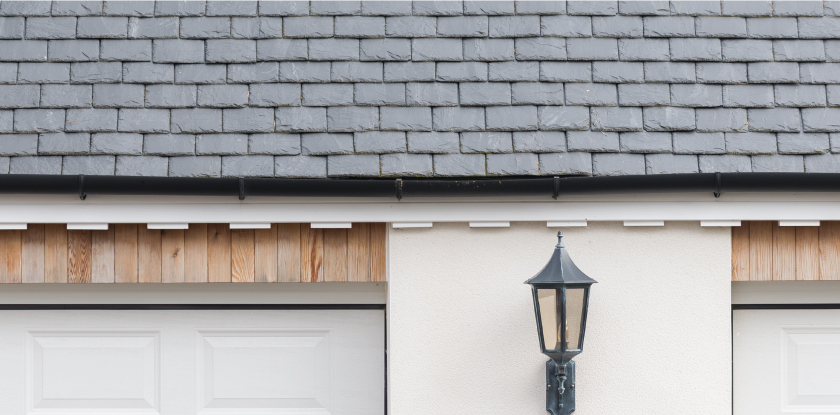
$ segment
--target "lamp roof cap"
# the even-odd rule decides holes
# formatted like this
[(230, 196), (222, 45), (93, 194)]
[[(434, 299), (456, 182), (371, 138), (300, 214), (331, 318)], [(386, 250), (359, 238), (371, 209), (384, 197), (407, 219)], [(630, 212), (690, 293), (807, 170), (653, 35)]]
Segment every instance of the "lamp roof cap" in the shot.
[(558, 242), (552, 255), (549, 261), (542, 270), (526, 282), (528, 284), (582, 284), (590, 285), (597, 282), (581, 271), (574, 263), (571, 259), (562, 241), (563, 234), (560, 230), (558, 233)]

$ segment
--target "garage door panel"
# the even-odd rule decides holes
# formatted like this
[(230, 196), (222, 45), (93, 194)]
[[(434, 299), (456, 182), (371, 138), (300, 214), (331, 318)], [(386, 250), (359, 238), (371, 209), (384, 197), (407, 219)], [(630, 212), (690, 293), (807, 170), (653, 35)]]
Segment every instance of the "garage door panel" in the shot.
[(146, 414), (159, 414), (160, 364), (160, 332), (90, 331), (29, 331), (26, 349), (28, 404), (29, 411), (50, 409), (52, 413), (80, 413), (92, 408)]
[(769, 414), (840, 414), (840, 310), (815, 310), (735, 310), (733, 323), (734, 335), (733, 351), (734, 369), (734, 415)]
[(782, 328), (781, 353), (781, 385), (783, 400), (783, 411), (800, 412), (811, 410), (819, 410), (840, 413), (840, 326), (792, 326)]
[(384, 310), (39, 310), (17, 311), (0, 311), (0, 388), (10, 393), (0, 394), (0, 414), (78, 415), (82, 414), (263, 415), (318, 414), (329, 415), (384, 414)]
[(240, 414), (251, 409), (276, 409), (275, 413), (289, 412), (298, 408), (321, 409), (323, 414), (328, 414), (330, 391), (330, 330), (244, 330), (228, 329), (224, 330), (198, 330), (197, 335), (199, 396), (203, 397), (203, 409), (226, 408), (228, 411), (205, 411), (201, 412)]

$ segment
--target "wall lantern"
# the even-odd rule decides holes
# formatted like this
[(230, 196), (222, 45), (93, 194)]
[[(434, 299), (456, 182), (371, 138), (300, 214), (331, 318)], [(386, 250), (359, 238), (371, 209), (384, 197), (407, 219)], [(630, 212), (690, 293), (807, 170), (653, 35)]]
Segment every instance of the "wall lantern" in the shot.
[(562, 241), (562, 232), (558, 232), (558, 242), (550, 260), (538, 274), (525, 283), (532, 285), (532, 290), (541, 351), (551, 359), (546, 364), (546, 410), (553, 415), (567, 415), (575, 410), (575, 364), (571, 359), (582, 352), (588, 305), (590, 286), (596, 282), (581, 271), (572, 261)]

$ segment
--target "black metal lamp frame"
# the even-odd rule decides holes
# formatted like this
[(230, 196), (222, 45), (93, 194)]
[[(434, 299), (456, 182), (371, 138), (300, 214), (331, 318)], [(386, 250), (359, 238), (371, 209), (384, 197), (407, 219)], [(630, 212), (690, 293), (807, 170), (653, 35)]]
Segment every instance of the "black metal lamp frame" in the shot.
[[(542, 353), (550, 357), (546, 364), (546, 410), (553, 415), (568, 415), (575, 410), (575, 362), (571, 360), (582, 352), (588, 311), (589, 285), (535, 284), (532, 289), (539, 339)], [(541, 311), (539, 304), (538, 289), (553, 289), (562, 294), (555, 297), (564, 315), (558, 317), (561, 323), (560, 332), (562, 338), (560, 344), (562, 349), (546, 349), (545, 344)], [(581, 318), (581, 330), (577, 349), (566, 349), (569, 339), (566, 338), (566, 288), (584, 288), (583, 308)]]
[[(551, 359), (546, 364), (546, 410), (553, 415), (568, 415), (575, 411), (575, 362), (571, 360), (582, 352), (584, 342), (588, 311), (590, 288), (596, 282), (581, 271), (571, 260), (562, 242), (562, 232), (558, 232), (558, 243), (552, 256), (547, 265), (534, 277), (525, 283), (531, 285), (541, 351)], [(555, 290), (555, 312), (560, 311), (556, 318), (560, 324), (559, 329), (560, 340), (558, 349), (547, 349), (543, 329), (543, 323), (539, 299), (539, 289)], [(568, 349), (569, 341), (566, 337), (567, 311), (566, 289), (584, 289), (579, 336), (576, 349)]]

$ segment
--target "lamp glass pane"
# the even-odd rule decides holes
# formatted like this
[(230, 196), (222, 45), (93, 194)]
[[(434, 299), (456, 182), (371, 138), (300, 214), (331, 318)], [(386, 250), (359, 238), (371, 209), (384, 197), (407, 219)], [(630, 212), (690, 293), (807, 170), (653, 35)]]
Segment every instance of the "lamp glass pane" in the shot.
[(559, 290), (551, 289), (537, 289), (538, 295), (541, 321), (543, 333), (544, 347), (547, 350), (556, 350), (560, 349), (559, 329), (558, 310), (558, 298)]
[(566, 288), (566, 327), (567, 349), (573, 350), (580, 349), (580, 341), (583, 318), (585, 295), (585, 288)]

